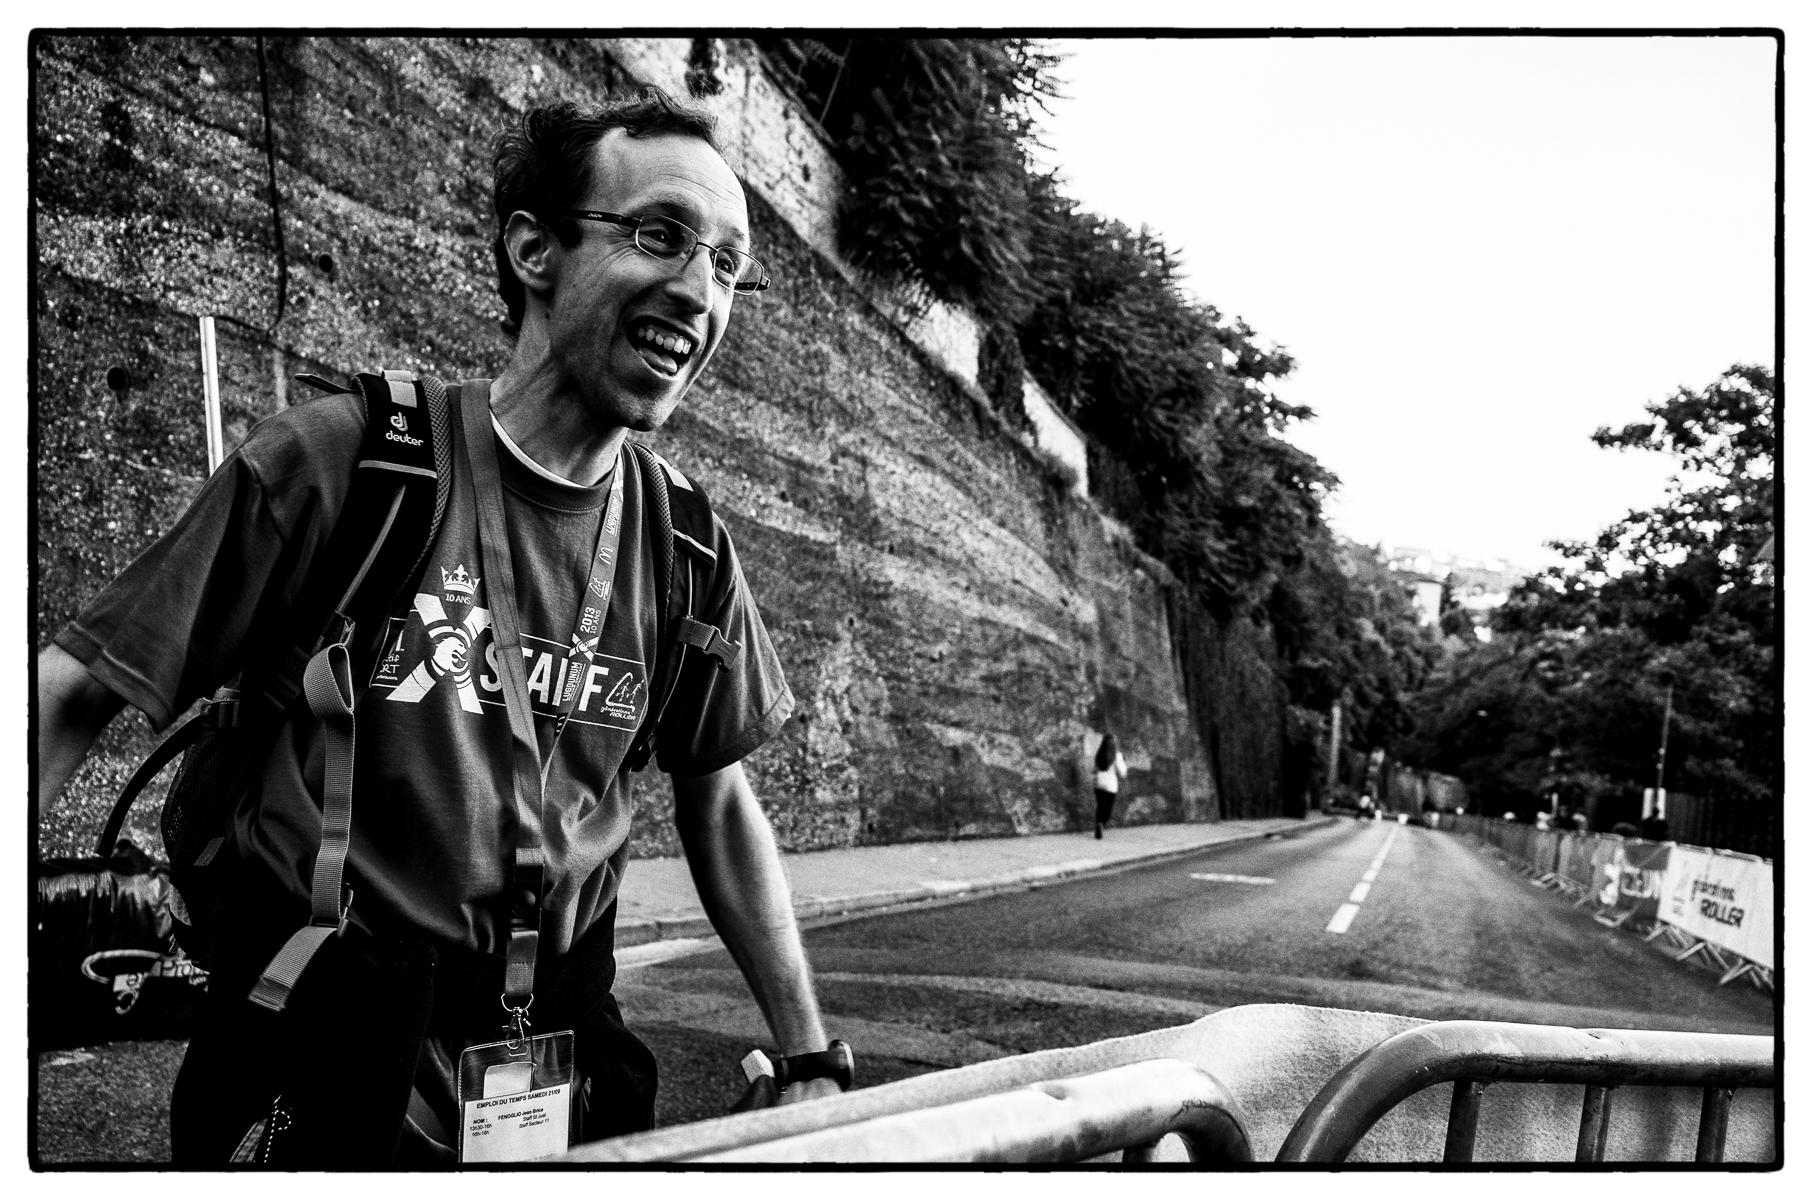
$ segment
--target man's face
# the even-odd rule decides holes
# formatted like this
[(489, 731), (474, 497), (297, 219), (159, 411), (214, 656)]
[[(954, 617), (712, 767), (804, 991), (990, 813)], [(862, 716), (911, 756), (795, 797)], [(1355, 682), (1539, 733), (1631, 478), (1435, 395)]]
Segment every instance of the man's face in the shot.
[[(647, 432), (661, 427), (710, 359), (727, 328), (734, 295), (712, 275), (709, 252), (698, 250), (684, 263), (654, 258), (637, 249), (630, 228), (580, 221), (580, 241), (563, 250), (549, 318), (549, 356), (604, 433), (623, 427)], [(592, 185), (574, 207), (638, 216), (663, 215), (684, 223), (709, 245), (749, 250), (748, 210), (741, 186), (723, 158), (701, 139), (674, 134), (635, 138), (617, 128), (606, 133), (593, 150)]]

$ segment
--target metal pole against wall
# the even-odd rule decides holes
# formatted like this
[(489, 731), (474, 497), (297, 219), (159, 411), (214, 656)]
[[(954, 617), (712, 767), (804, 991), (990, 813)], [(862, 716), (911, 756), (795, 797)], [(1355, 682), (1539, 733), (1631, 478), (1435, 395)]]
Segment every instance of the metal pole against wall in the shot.
[(1328, 798), (1332, 797), (1334, 787), (1339, 781), (1342, 711), (1342, 702), (1336, 699), (1332, 705), (1330, 715), (1328, 749), (1328, 763), (1326, 783)]
[(214, 319), (209, 314), (199, 317), (201, 361), (204, 393), (205, 430), (208, 470), (211, 475), (220, 465), (224, 457), (221, 410), (219, 392)]
[(1655, 788), (1653, 818), (1666, 819), (1665, 765), (1668, 735), (1671, 718), (1673, 684), (1669, 683), (1666, 689), (1663, 722), (1657, 759), (1657, 770)]

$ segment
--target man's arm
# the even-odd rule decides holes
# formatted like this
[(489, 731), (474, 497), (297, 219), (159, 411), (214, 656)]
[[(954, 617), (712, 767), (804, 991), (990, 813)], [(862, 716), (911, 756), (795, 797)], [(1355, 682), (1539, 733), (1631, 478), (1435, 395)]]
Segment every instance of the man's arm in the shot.
[[(675, 796), (675, 822), (704, 911), (742, 971), (783, 1055), (789, 1056), (826, 1050), (827, 1040), (812, 989), (807, 962), (792, 910), (791, 897), (770, 825), (739, 763), (707, 776), (672, 779)], [(821, 1078), (795, 1084), (782, 1094), (782, 1103), (837, 1093), (836, 1082)]]
[(40, 653), (37, 661), (38, 763), (38, 802), (43, 807), (56, 797), (83, 760), (98, 735), (121, 709), (125, 700), (93, 677), (84, 664), (54, 643)]

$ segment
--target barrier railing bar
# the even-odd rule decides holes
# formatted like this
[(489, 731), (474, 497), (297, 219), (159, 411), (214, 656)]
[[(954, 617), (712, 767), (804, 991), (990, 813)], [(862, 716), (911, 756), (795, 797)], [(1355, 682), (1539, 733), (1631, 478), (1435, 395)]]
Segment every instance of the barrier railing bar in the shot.
[(1445, 1142), (1443, 1161), (1450, 1163), (1468, 1163), (1472, 1161), (1477, 1131), (1480, 1103), (1486, 1084), (1479, 1080), (1457, 1080), (1454, 1085)]
[(1707, 1087), (1704, 1092), (1695, 1161), (1701, 1163), (1723, 1163), (1729, 1112), (1734, 1089), (1722, 1087)]
[(1610, 1088), (1600, 1085), (1590, 1085), (1585, 1090), (1575, 1161), (1597, 1163), (1603, 1162), (1608, 1135), (1610, 1102)]
[(1334, 1075), (1304, 1110), (1277, 1153), (1278, 1162), (1341, 1163), (1378, 1120), (1407, 1097), (1437, 1084), (1459, 1080), (1584, 1084), (1590, 1086), (1638, 1085), (1741, 1088), (1775, 1086), (1774, 1040), (1768, 1036), (1571, 1028), (1478, 1021), (1435, 1022), (1399, 1033), (1358, 1056)]
[(793, 1163), (1063, 1163), (1089, 1161), (1121, 1151), (1125, 1164), (1150, 1162), (1155, 1144), (1174, 1134), (1193, 1162), (1222, 1164), (1252, 1161), (1245, 1116), (1230, 1092), (1212, 1075), (1195, 1064), (1173, 1059), (1147, 1059), (1083, 1076), (1043, 1081), (946, 1104), (850, 1120), (834, 1097), (810, 1102), (820, 1123), (812, 1128), (767, 1137), (758, 1132), (767, 1112), (718, 1119), (690, 1145), (664, 1141), (657, 1153), (644, 1152), (634, 1136), (573, 1147), (561, 1162)]

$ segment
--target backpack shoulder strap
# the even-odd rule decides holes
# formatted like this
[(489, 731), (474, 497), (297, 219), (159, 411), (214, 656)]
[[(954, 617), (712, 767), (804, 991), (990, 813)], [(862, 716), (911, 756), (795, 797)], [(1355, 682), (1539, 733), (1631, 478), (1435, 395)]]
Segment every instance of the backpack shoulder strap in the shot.
[(444, 514), (452, 482), (451, 422), (444, 385), (435, 377), (390, 371), (356, 377), (366, 412), (365, 428), (345, 507), (305, 586), (302, 629), (313, 616), (324, 613), (323, 628), (289, 686), (300, 689), (323, 737), (322, 835), (312, 871), (310, 923), (292, 934), (258, 980), (247, 999), (272, 1011), (283, 1011), (296, 980), (328, 938), (344, 930), (350, 903), (342, 878), (351, 837), (357, 684), (356, 650), (375, 639), (355, 637), (360, 623), (383, 620), (400, 593), (413, 583), (427, 557)]
[(324, 549), (312, 564), (297, 609), (301, 629), (310, 635), (303, 655), (313, 650), (325, 626), (336, 635), (335, 617), (354, 622), (385, 613), (420, 572), (443, 519), (454, 479), (451, 423), (444, 384), (435, 377), (396, 371), (357, 375), (354, 388), (365, 410), (365, 424), (345, 504)]
[[(286, 709), (300, 691), (309, 655), (334, 627), (386, 610), (419, 571), (444, 516), (452, 483), (452, 444), (444, 384), (434, 378), (389, 371), (357, 376), (354, 386), (340, 385), (311, 374), (296, 377), (322, 391), (360, 395), (366, 419), (348, 496), (322, 554), (312, 563), (292, 614), (297, 634), (260, 675), (262, 711), (267, 715)], [(166, 765), (208, 732), (234, 727), (251, 718), (238, 703), (223, 704), (211, 699), (201, 711), (171, 733), (133, 775), (116, 799), (100, 836), (101, 853), (110, 853), (135, 799)]]
[(670, 529), (676, 551), (682, 551), (715, 569), (717, 555), (711, 544), (715, 541), (713, 511), (703, 490), (661, 455), (641, 443), (631, 443), (653, 469), (648, 473), (658, 475), (657, 485), (665, 492), (670, 518)]
[(711, 593), (719, 560), (714, 547), (714, 515), (704, 491), (663, 457), (642, 443), (629, 441), (644, 482), (644, 489), (656, 526), (656, 590), (662, 598), (657, 657), (650, 681), (650, 705), (623, 764), (630, 771), (641, 771), (652, 757), (659, 722), (675, 689), (688, 646), (714, 656), (720, 669), (728, 669), (730, 647), (719, 629), (696, 618), (695, 609)]

